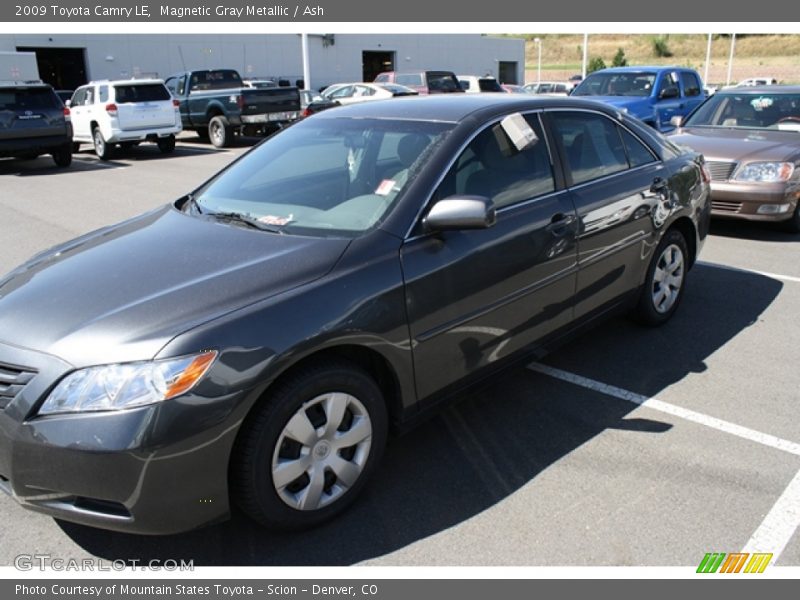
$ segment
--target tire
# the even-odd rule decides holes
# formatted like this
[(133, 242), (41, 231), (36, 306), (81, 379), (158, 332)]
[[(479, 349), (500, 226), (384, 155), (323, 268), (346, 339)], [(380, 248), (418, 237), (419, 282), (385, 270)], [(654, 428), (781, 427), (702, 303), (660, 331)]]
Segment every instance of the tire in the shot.
[(231, 485), (235, 502), (252, 519), (271, 529), (295, 530), (315, 526), (336, 516), (354, 501), (375, 469), (382, 455), (387, 435), (387, 411), (381, 391), (368, 373), (346, 361), (330, 360), (305, 367), (278, 384), (247, 418), (239, 433), (231, 465)]
[(223, 148), (229, 146), (232, 140), (233, 136), (232, 128), (229, 124), (227, 118), (221, 115), (219, 115), (212, 118), (208, 126), (208, 135), (211, 142), (216, 148)]
[(63, 147), (57, 150), (52, 153), (52, 157), (55, 164), (59, 167), (67, 167), (71, 165), (72, 159), (72, 148), (71, 144)]
[(686, 275), (689, 264), (689, 255), (686, 241), (682, 233), (676, 229), (670, 229), (664, 236), (655, 251), (647, 272), (645, 281), (635, 313), (637, 320), (645, 325), (657, 326), (666, 323), (678, 308), (685, 289)]
[(796, 234), (800, 232), (800, 202), (798, 202), (792, 217), (787, 221), (783, 222), (783, 227), (785, 231)]
[(102, 160), (106, 160), (110, 159), (112, 152), (112, 146), (107, 143), (106, 142), (99, 127), (96, 127), (92, 132), (92, 134), (95, 152), (98, 158)]
[(166, 137), (158, 138), (157, 144), (159, 151), (163, 154), (169, 154), (173, 152), (175, 148), (176, 144), (176, 140), (174, 134)]
[(72, 153), (78, 153), (80, 150), (81, 143), (73, 142), (72, 145)]

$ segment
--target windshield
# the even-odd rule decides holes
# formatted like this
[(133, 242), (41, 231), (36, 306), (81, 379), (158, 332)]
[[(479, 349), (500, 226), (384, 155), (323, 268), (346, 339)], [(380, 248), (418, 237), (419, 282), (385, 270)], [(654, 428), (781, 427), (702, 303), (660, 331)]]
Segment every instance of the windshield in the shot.
[(236, 213), (280, 229), (282, 233), (305, 235), (355, 236), (374, 227), (382, 221), (396, 201), (452, 127), (450, 124), (382, 119), (327, 118), (302, 121), (260, 145), (205, 186), (194, 196), (195, 206), (206, 215)]
[(719, 92), (712, 96), (693, 113), (684, 126), (751, 128), (800, 131), (800, 94), (778, 93), (739, 94)]
[(576, 87), (571, 95), (578, 96), (633, 96), (646, 97), (651, 95), (656, 76), (655, 72), (615, 73), (608, 73), (598, 72), (590, 75)]

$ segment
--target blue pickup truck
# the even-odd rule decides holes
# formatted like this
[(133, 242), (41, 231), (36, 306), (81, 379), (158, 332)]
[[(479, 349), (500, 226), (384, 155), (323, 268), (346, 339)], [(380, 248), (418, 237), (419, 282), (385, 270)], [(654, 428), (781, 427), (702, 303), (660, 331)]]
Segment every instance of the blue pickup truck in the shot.
[(624, 110), (660, 131), (668, 131), (674, 128), (670, 121), (673, 116), (686, 116), (705, 99), (702, 81), (697, 72), (691, 69), (679, 67), (636, 67), (605, 68), (591, 74), (574, 89), (571, 95), (586, 97), (603, 102)]

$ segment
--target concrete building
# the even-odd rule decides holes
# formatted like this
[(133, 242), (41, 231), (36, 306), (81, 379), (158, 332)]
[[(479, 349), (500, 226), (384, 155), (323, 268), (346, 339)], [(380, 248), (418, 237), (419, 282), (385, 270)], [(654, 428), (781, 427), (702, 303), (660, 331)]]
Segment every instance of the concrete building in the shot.
[[(58, 89), (73, 89), (91, 79), (111, 79), (150, 76), (165, 78), (175, 72), (186, 69), (235, 68), (245, 77), (267, 76), (284, 78), (294, 83), (303, 76), (300, 34), (194, 34), (190, 35), (140, 34), (0, 34), (0, 51), (32, 51), (36, 53), (41, 78)], [(454, 71), (458, 74), (492, 75), (504, 83), (522, 83), (524, 78), (525, 45), (523, 40), (474, 34), (309, 34), (310, 87), (316, 89), (336, 82), (371, 81), (378, 72), (389, 70), (439, 69)]]

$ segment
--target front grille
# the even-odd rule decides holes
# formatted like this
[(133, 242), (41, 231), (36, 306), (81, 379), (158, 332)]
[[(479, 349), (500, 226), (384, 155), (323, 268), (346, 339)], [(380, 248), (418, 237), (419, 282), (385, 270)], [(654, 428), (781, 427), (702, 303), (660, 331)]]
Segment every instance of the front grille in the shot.
[(726, 181), (729, 179), (736, 167), (738, 163), (725, 161), (706, 161), (706, 165), (711, 175), (712, 181)]
[(722, 201), (716, 200), (712, 200), (712, 211), (723, 213), (730, 213), (732, 214), (740, 212), (742, 206), (741, 202)]
[(14, 399), (31, 380), (37, 372), (32, 369), (0, 363), (0, 410), (5, 409), (8, 404)]

